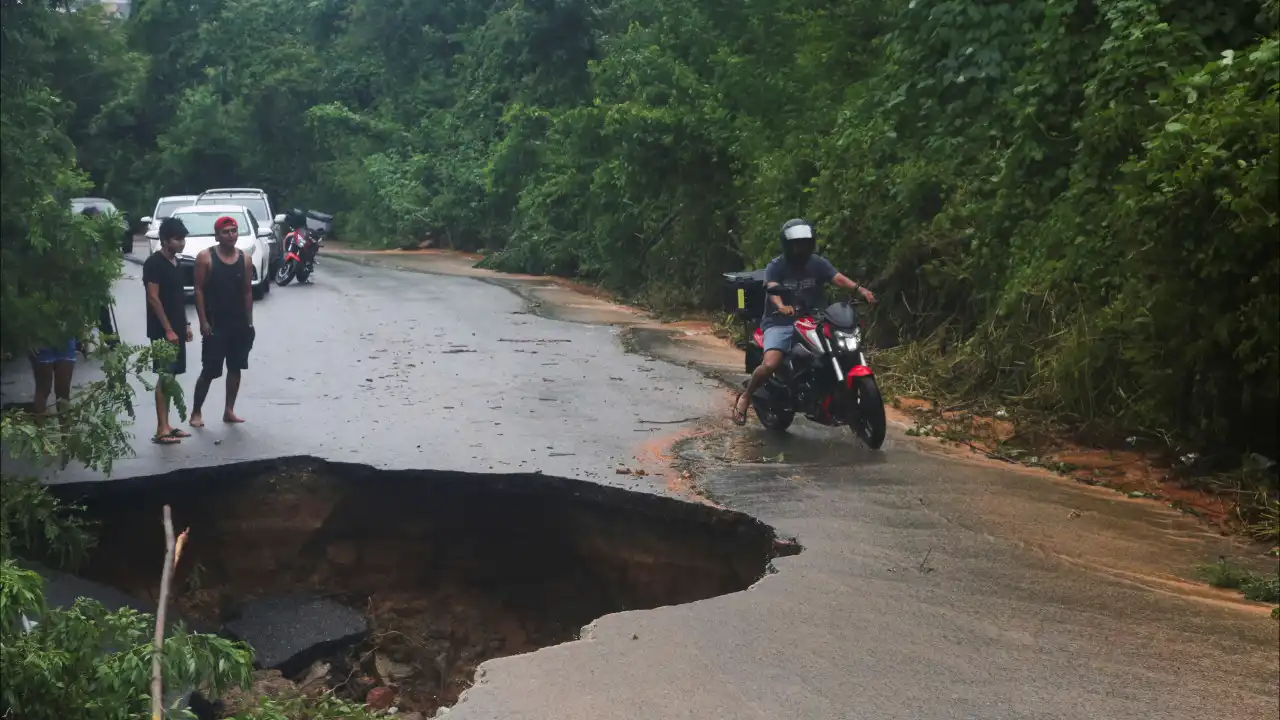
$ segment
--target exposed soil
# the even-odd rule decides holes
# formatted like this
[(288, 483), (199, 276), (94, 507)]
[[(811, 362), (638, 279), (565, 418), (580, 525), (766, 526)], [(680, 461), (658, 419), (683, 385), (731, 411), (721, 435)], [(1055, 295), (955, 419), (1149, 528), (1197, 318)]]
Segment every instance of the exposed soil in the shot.
[[(482, 662), (576, 639), (582, 627), (605, 614), (695, 601), (745, 589), (767, 572), (772, 557), (799, 552), (797, 545), (776, 540), (771, 528), (747, 516), (699, 504), (540, 475), (472, 475), (380, 470), (303, 458), (176, 472), (160, 477), (53, 488), (63, 498), (81, 502), (100, 525), (100, 543), (81, 575), (145, 599), (155, 599), (163, 556), (162, 504), (171, 504), (176, 529), (191, 528), (175, 579), (175, 605), (183, 615), (216, 628), (233, 619), (246, 599), (303, 593), (331, 598), (366, 614), (372, 630), (366, 642), (285, 672), (296, 682), (319, 665), (329, 668), (324, 685), (359, 700), (375, 685), (390, 685), (398, 708), (427, 713), (456, 701)], [(406, 667), (407, 678), (387, 679), (387, 665)]]
[(1159, 502), (1196, 516), (1216, 530), (1224, 533), (1239, 531), (1235, 506), (1231, 499), (1180, 479), (1157, 452), (1088, 447), (1042, 431), (1032, 433), (1020, 428), (1011, 420), (955, 410), (939, 409), (933, 402), (917, 397), (896, 397), (892, 404), (943, 446), (959, 453), (997, 463), (1013, 463), (1029, 465), (1087, 484), (1113, 489), (1137, 500)]

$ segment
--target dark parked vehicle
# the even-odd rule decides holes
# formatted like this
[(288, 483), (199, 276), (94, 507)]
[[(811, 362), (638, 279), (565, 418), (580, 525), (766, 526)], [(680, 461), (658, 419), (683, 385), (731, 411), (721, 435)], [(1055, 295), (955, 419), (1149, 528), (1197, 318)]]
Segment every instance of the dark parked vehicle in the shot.
[(327, 237), (332, 236), (334, 216), (317, 211), (300, 208), (292, 208), (287, 213), (278, 215), (273, 220), (275, 225), (291, 230), (296, 229), (304, 224), (310, 230), (319, 232)]
[(120, 238), (120, 246), (122, 253), (132, 253), (133, 247), (133, 232), (125, 215), (108, 199), (93, 197), (83, 197), (71, 199), (71, 209), (74, 214), (79, 214), (89, 209), (96, 209), (99, 213), (116, 215), (119, 219), (121, 231)]

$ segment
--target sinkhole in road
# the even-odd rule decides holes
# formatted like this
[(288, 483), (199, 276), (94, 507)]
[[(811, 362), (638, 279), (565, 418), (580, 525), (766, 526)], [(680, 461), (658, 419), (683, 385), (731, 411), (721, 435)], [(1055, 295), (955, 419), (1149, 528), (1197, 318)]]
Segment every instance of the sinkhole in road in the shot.
[(54, 487), (56, 494), (80, 504), (96, 524), (99, 542), (80, 575), (155, 603), (163, 557), (162, 505), (170, 504), (176, 531), (191, 530), (175, 575), (173, 608), (197, 628), (237, 635), (255, 645), (255, 637), (235, 629), (264, 603), (298, 607), (314, 600), (363, 618), (360, 633), (342, 632), (345, 644), (323, 644), (303, 650), (289, 645), (292, 635), (314, 635), (326, 621), (294, 617), (261, 634), (260, 646), (283, 642), (284, 648), (254, 647), (260, 662), (271, 662), (289, 679), (326, 685), (340, 695), (363, 700), (375, 686), (388, 686), (399, 708), (427, 713), (455, 702), (483, 661), (577, 639), (582, 628), (605, 614), (692, 602), (746, 589), (769, 571), (772, 558), (798, 553), (799, 545), (777, 538), (771, 527), (744, 514), (675, 499), (538, 474), (491, 475), (380, 469), (308, 458), (293, 458), (173, 472), (158, 476)]

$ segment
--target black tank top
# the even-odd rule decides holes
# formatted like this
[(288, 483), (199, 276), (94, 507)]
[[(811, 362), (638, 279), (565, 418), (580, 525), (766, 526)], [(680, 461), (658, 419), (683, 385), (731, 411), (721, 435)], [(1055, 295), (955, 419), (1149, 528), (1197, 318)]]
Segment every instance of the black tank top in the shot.
[(205, 285), (206, 310), (211, 324), (216, 328), (222, 329), (247, 325), (244, 291), (245, 266), (243, 252), (237, 249), (235, 262), (227, 263), (221, 259), (215, 247), (211, 251), (211, 271)]

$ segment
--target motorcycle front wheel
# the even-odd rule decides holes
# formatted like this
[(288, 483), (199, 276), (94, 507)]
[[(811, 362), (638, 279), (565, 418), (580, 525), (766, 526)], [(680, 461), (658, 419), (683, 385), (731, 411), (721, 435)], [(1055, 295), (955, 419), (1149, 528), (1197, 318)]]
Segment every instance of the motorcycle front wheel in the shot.
[(852, 389), (857, 404), (850, 419), (850, 426), (856, 436), (872, 449), (879, 449), (883, 444), (886, 433), (886, 419), (883, 399), (874, 377), (855, 377)]
[(277, 271), (275, 280), (277, 284), (283, 287), (291, 282), (294, 278), (297, 268), (297, 260), (287, 260)]

